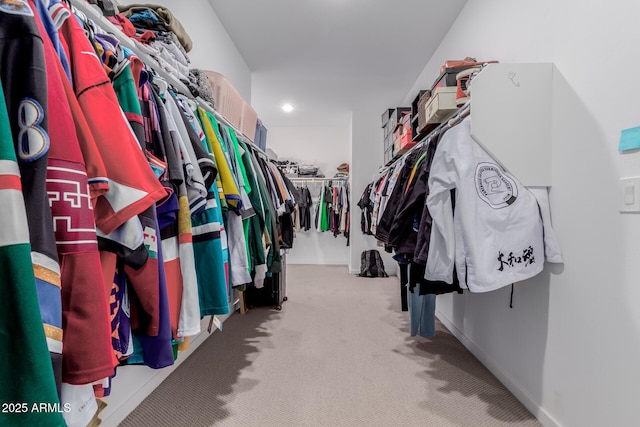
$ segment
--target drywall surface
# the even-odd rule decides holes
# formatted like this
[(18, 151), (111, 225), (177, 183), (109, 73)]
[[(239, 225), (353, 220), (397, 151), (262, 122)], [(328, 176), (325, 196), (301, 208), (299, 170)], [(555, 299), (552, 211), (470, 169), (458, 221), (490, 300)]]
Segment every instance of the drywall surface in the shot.
[(377, 249), (383, 256), (383, 260), (387, 273), (391, 275), (396, 274), (398, 264), (385, 252), (383, 247), (379, 247), (375, 238), (363, 234), (361, 230), (361, 209), (356, 205), (367, 185), (375, 179), (383, 162), (383, 152), (382, 148), (383, 134), (380, 124), (380, 115), (384, 108), (363, 106), (356, 109), (352, 116), (352, 157), (353, 161), (352, 190), (353, 206), (351, 220), (351, 236), (350, 273), (358, 273), (360, 269), (360, 257), (363, 250)]
[(348, 124), (343, 126), (325, 127), (272, 127), (268, 128), (267, 146), (277, 154), (279, 160), (288, 160), (297, 162), (301, 164), (310, 164), (318, 166), (326, 177), (332, 177), (336, 174), (338, 166), (343, 163), (350, 163), (351, 156), (350, 147), (350, 136)]
[[(343, 163), (351, 163), (351, 137), (349, 125), (329, 127), (274, 127), (269, 129), (267, 144), (278, 156), (278, 160), (289, 160), (304, 164), (316, 165), (327, 177), (333, 177), (337, 171), (337, 167)], [(319, 232), (314, 229), (297, 233), (293, 248), (287, 257), (287, 263), (292, 264), (306, 264), (349, 265), (349, 249), (346, 238), (341, 235), (335, 238), (331, 232)], [(314, 209), (318, 199), (323, 183), (310, 181), (306, 183), (296, 181), (296, 185), (308, 187), (314, 200)], [(315, 220), (315, 212), (312, 212), (312, 220)], [(352, 209), (359, 209), (352, 204)]]
[(332, 265), (349, 265), (349, 248), (347, 245), (347, 239), (341, 235), (335, 238), (331, 232), (319, 232), (315, 230), (297, 233), (293, 248), (287, 256), (287, 264), (309, 264)]
[(636, 21), (640, 11), (640, 3), (626, 1), (602, 2), (573, 0), (528, 2), (503, 0), (470, 0), (467, 4), (412, 89), (405, 98), (405, 105), (421, 89), (430, 87), (443, 60), (468, 57), (505, 62), (555, 62), (558, 72), (554, 78), (553, 98), (548, 106), (553, 110), (551, 203), (553, 222), (563, 250), (565, 266), (546, 268), (544, 273), (532, 280), (515, 285), (514, 309), (509, 308), (509, 288), (484, 294), (438, 296), (438, 315), (515, 393), (545, 425), (579, 426), (636, 425), (640, 368), (636, 360), (640, 351), (640, 287), (637, 282), (640, 275), (640, 214), (619, 214), (619, 178), (640, 175), (640, 153), (620, 154), (617, 149), (621, 129), (640, 125), (637, 102), (640, 82), (621, 70), (634, 70), (640, 61), (633, 48), (640, 43)]

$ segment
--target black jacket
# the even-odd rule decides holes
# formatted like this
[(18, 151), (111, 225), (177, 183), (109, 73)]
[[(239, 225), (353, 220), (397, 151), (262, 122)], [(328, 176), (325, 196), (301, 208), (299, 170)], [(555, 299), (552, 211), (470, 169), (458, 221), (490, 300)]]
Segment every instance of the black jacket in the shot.
[(384, 243), (388, 243), (390, 236), (391, 227), (397, 212), (400, 208), (400, 204), (403, 197), (406, 186), (411, 174), (411, 172), (418, 159), (424, 152), (425, 148), (419, 148), (409, 154), (407, 158), (404, 166), (399, 176), (393, 191), (389, 197), (385, 210), (383, 213), (376, 230), (376, 238)]
[(413, 254), (415, 250), (417, 242), (419, 225), (425, 206), (426, 197), (428, 193), (428, 180), (432, 162), (434, 157), (436, 142), (435, 140), (428, 146), (425, 158), (419, 163), (416, 175), (408, 190), (403, 196), (400, 203), (390, 229), (388, 244), (395, 248), (396, 253), (407, 254)]
[(362, 212), (361, 217), (361, 227), (363, 234), (372, 235), (370, 228), (371, 227), (372, 215), (373, 203), (370, 198), (370, 194), (373, 183), (370, 183), (365, 189), (357, 205), (361, 208)]

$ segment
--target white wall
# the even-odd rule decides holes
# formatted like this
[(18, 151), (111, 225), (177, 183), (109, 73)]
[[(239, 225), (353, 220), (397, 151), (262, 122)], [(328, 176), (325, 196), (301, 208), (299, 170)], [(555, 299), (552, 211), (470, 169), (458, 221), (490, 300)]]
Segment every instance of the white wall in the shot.
[[(239, 92), (246, 102), (251, 103), (251, 71), (211, 6), (207, 0), (191, 0), (187, 1), (169, 0), (155, 0), (151, 3), (168, 7), (183, 25), (193, 42), (193, 47), (189, 55), (191, 62), (190, 68), (197, 68), (215, 71), (225, 75)], [(136, 0), (121, 0), (118, 2), (122, 4), (145, 3)]]
[(327, 178), (335, 175), (337, 167), (343, 163), (350, 163), (351, 156), (349, 127), (346, 123), (344, 126), (320, 127), (270, 127), (268, 131), (267, 146), (276, 152), (280, 160), (288, 160), (317, 165)]
[(331, 265), (348, 265), (349, 259), (349, 248), (347, 245), (347, 240), (342, 234), (335, 238), (331, 232), (318, 232), (314, 230), (300, 232), (296, 234), (293, 248), (287, 256), (287, 264), (308, 264)]
[(618, 154), (617, 143), (621, 129), (639, 125), (638, 104), (640, 80), (633, 76), (640, 59), (635, 53), (640, 41), (637, 18), (640, 14), (640, 3), (628, 1), (605, 2), (569, 0), (557, 1), (470, 0), (405, 100), (410, 100), (419, 88), (429, 88), (443, 60), (468, 56), (505, 62), (554, 62), (562, 75), (554, 82), (553, 116), (553, 184), (551, 195), (553, 222), (563, 250), (565, 266), (552, 270), (548, 268), (539, 277), (516, 286), (514, 308), (509, 310), (509, 288), (485, 294), (438, 297), (438, 314), (546, 425), (577, 426), (638, 426), (640, 330), (640, 287), (638, 283), (640, 275), (640, 216), (618, 214), (618, 178), (640, 175), (640, 153)]
[[(268, 130), (267, 146), (277, 153), (279, 160), (288, 160), (317, 165), (328, 178), (335, 175), (337, 167), (343, 163), (351, 163), (351, 136), (349, 126), (334, 126), (332, 127), (273, 127)], [(346, 238), (342, 236), (336, 238), (329, 232), (320, 233), (313, 230), (303, 232), (299, 232), (296, 236), (293, 249), (287, 257), (287, 264), (308, 264), (347, 265), (349, 261), (349, 249)], [(314, 199), (316, 199), (322, 184), (310, 184), (309, 188)], [(312, 211), (312, 221), (314, 216)]]
[(353, 161), (351, 178), (352, 182), (351, 249), (349, 267), (352, 274), (360, 272), (360, 257), (363, 250), (377, 249), (382, 255), (386, 272), (390, 275), (396, 274), (398, 264), (386, 253), (382, 247), (378, 247), (376, 239), (371, 236), (364, 235), (361, 230), (361, 209), (356, 205), (367, 185), (374, 180), (383, 161), (383, 152), (382, 148), (383, 134), (381, 127), (380, 116), (385, 107), (360, 106), (353, 112), (352, 121), (352, 157)]

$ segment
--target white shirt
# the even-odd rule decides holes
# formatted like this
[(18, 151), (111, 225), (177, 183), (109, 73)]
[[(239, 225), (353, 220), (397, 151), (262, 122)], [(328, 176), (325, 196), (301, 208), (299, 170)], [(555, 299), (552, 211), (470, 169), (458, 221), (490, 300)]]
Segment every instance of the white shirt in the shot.
[[(425, 275), (425, 279), (451, 282), (455, 263), (461, 287), (466, 287), (473, 292), (488, 292), (533, 277), (542, 271), (545, 259), (545, 244), (544, 225), (536, 197), (498, 164), (470, 135), (470, 119), (465, 119), (462, 123), (447, 131), (437, 147), (428, 183), (430, 191), (426, 204), (433, 218), (430, 246)], [(451, 189), (456, 189), (455, 216), (451, 202)], [(558, 252), (550, 261), (561, 259)]]

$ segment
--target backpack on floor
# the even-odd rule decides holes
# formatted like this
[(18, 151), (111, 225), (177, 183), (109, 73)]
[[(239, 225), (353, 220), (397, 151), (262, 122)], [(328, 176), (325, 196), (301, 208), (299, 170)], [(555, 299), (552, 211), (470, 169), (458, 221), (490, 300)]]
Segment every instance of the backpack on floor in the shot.
[(383, 262), (379, 252), (376, 250), (367, 250), (362, 252), (361, 257), (361, 267), (359, 277), (389, 277), (385, 271)]

